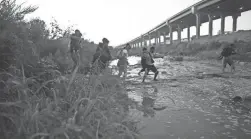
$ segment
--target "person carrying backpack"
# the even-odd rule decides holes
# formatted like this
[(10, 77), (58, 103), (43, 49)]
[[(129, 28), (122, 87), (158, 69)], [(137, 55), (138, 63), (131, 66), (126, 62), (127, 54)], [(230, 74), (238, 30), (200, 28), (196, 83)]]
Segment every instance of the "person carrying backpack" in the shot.
[(124, 81), (127, 76), (127, 66), (129, 65), (128, 61), (127, 57), (128, 59), (128, 52), (131, 48), (130, 44), (128, 42), (125, 47), (121, 50), (117, 52), (117, 56), (118, 60), (117, 66), (119, 69), (118, 77), (119, 75), (119, 78), (122, 74), (123, 72), (124, 76), (123, 75)]
[(109, 48), (108, 49), (109, 40), (105, 38), (103, 38), (102, 41), (102, 43), (99, 43), (99, 44), (94, 55), (93, 56), (92, 66), (93, 68), (91, 69), (96, 71), (96, 74), (99, 73), (103, 72), (106, 68), (108, 64), (108, 63), (112, 58), (112, 56), (111, 56)]
[(227, 63), (230, 67), (231, 65), (231, 71), (232, 73), (235, 69), (234, 61), (232, 59), (232, 55), (237, 54), (234, 49), (234, 44), (229, 44), (231, 45), (224, 48), (223, 49), (220, 55), (220, 58), (222, 58), (222, 71), (224, 74)]
[(151, 52), (149, 52), (146, 50), (147, 51), (143, 51), (142, 58), (143, 59), (145, 59), (145, 72), (142, 82), (144, 82), (147, 75), (149, 71), (151, 71), (155, 73), (154, 76), (154, 81), (157, 81), (157, 78), (156, 80), (158, 73), (159, 73), (157, 69), (154, 65), (154, 60), (153, 60)]
[[(145, 64), (146, 66), (145, 61), (146, 61), (142, 56), (141, 58), (141, 62), (142, 68), (139, 72), (138, 74), (140, 77), (141, 72), (144, 72), (146, 68)], [(152, 63), (154, 63), (153, 57), (156, 55), (155, 52), (155, 47), (151, 47), (150, 50), (150, 52), (149, 52), (151, 55), (150, 54), (151, 58)], [(147, 50), (147, 48), (143, 48), (143, 52), (146, 52)], [(149, 75), (149, 72), (146, 74)]]

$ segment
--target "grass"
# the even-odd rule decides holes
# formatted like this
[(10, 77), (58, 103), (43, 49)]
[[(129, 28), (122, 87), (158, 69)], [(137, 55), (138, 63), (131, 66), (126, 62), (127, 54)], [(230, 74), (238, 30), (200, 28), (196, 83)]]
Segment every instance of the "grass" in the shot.
[[(48, 72), (41, 73), (41, 76), (26, 78), (24, 75), (19, 77), (10, 73), (1, 73), (1, 75), (11, 76), (6, 83), (5, 89), (9, 91), (3, 92), (6, 97), (0, 104), (1, 111), (0, 113), (1, 127), (2, 131), (1, 136), (4, 138), (13, 138), (13, 134), (18, 138), (31, 138), (44, 137), (42, 136), (53, 138), (106, 138), (122, 138), (122, 136), (129, 136), (134, 139), (136, 130), (131, 120), (126, 120), (126, 116), (129, 109), (130, 100), (125, 93), (123, 93), (122, 85), (114, 83), (119, 82), (117, 78), (113, 78), (108, 75), (104, 77), (92, 76), (88, 78), (77, 74), (77, 67), (72, 75), (68, 76), (62, 75), (58, 71), (52, 70)], [(54, 76), (49, 79), (39, 81), (45, 74), (54, 74)], [(105, 78), (110, 80), (110, 84), (106, 84)], [(131, 128), (127, 127), (127, 124), (131, 124)], [(10, 98), (10, 93), (13, 96)]]
[[(68, 42), (68, 40), (63, 41), (59, 39), (51, 39), (49, 34), (50, 30), (47, 29), (42, 20), (37, 20), (32, 22), (23, 20), (24, 16), (36, 10), (36, 7), (25, 7), (20, 9), (20, 5), (16, 5), (15, 0), (3, 0), (0, 4), (0, 51), (1, 49), (0, 58), (0, 133), (1, 139), (76, 139), (122, 139), (126, 138), (131, 139), (136, 138), (137, 134), (136, 123), (127, 117), (130, 105), (135, 102), (129, 99), (119, 79), (107, 72), (102, 76), (78, 74), (82, 66), (89, 66), (93, 54), (95, 50), (95, 44), (84, 41), (84, 47), (81, 51), (81, 65), (76, 67), (72, 74), (66, 74), (65, 70), (71, 69), (71, 62), (70, 57), (66, 50)], [(56, 49), (54, 55), (48, 54)], [(31, 27), (38, 25), (35, 29)], [(33, 24), (30, 27), (26, 25)]]

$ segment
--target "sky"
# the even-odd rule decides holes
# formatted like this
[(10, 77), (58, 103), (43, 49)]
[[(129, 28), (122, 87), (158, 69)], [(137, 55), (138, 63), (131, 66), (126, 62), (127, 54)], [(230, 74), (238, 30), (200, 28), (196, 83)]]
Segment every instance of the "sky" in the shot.
[[(31, 4), (39, 7), (39, 9), (33, 13), (26, 18), (39, 17), (47, 23), (49, 23), (54, 16), (57, 21), (63, 27), (74, 24), (76, 28), (73, 29), (78, 29), (84, 34), (84, 38), (89, 39), (97, 43), (101, 41), (103, 37), (109, 38), (111, 46), (116, 46), (127, 42), (135, 38), (148, 31), (159, 24), (175, 14), (201, 0), (69, 0), (17, 0), (18, 3), (27, 2), (23, 5), (27, 5)], [(237, 29), (250, 29), (251, 19), (251, 12), (247, 12), (242, 14), (238, 21)], [(230, 31), (233, 25), (228, 23), (233, 21), (231, 17), (226, 17), (226, 31)], [(201, 28), (201, 35), (206, 35), (208, 32), (208, 24), (203, 24)], [(213, 31), (215, 35), (220, 28), (220, 21), (216, 20), (214, 23), (214, 29)], [(191, 36), (195, 34), (195, 27), (191, 27)], [(186, 29), (182, 33), (182, 38), (186, 38)], [(174, 40), (177, 35), (174, 34)]]

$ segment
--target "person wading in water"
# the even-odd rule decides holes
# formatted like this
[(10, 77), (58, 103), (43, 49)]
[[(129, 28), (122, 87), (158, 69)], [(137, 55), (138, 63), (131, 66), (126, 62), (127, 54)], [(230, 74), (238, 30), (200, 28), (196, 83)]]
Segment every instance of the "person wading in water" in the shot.
[(74, 65), (72, 70), (73, 72), (75, 68), (79, 65), (80, 57), (79, 51), (80, 51), (81, 46), (80, 42), (81, 44), (81, 39), (82, 35), (80, 31), (77, 29), (76, 29), (74, 34), (71, 35), (70, 40), (71, 38), (70, 47), (70, 51), (72, 59), (74, 63)]
[[(139, 77), (141, 74), (141, 72), (144, 72), (146, 68), (146, 59), (143, 58), (145, 57), (141, 57), (141, 64), (142, 68), (138, 73)], [(147, 48), (144, 47), (142, 50), (142, 52), (143, 54), (146, 50), (147, 52)], [(147, 74), (148, 74), (148, 73), (147, 72)]]
[[(154, 61), (152, 57), (151, 53), (146, 50), (144, 52), (143, 50), (142, 59), (143, 59), (147, 60), (144, 62), (146, 63), (145, 68), (145, 72), (142, 82), (144, 82), (147, 75), (149, 71), (151, 71), (155, 73), (154, 76), (154, 81), (157, 81), (157, 78), (156, 80), (158, 73), (159, 73), (157, 69), (154, 65)], [(153, 49), (152, 47), (151, 49)]]
[(124, 74), (123, 78), (125, 82), (125, 80), (127, 76), (127, 66), (129, 65), (128, 60), (128, 52), (131, 48), (130, 44), (128, 42), (125, 47), (117, 53), (118, 62), (117, 65), (119, 69), (118, 77), (119, 75), (119, 78), (122, 74), (123, 72)]
[(106, 68), (108, 66), (109, 62), (112, 58), (111, 53), (110, 55), (110, 51), (108, 47), (109, 41), (107, 38), (103, 38), (102, 41), (102, 43), (99, 43), (99, 44), (94, 55), (93, 54), (92, 68), (92, 72), (94, 72), (94, 74), (98, 74), (103, 72)]
[[(145, 63), (146, 59), (143, 58), (145, 57), (141, 57), (141, 62), (142, 68), (139, 72), (138, 74), (140, 77), (141, 72), (144, 72), (146, 68), (146, 61)], [(155, 51), (155, 47), (151, 47), (150, 49), (150, 53), (152, 57), (152, 62), (154, 63), (153, 57), (157, 56), (156, 55)], [(146, 52), (147, 50), (147, 48), (143, 48), (143, 52)], [(164, 56), (161, 56), (161, 58), (164, 58)], [(149, 72), (146, 74), (149, 75)]]

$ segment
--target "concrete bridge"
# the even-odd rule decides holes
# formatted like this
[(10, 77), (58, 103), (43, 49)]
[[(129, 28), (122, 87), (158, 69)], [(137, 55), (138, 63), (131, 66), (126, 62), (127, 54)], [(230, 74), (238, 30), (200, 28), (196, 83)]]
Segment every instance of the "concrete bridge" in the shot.
[[(182, 30), (186, 28), (188, 29), (187, 34), (187, 41), (191, 41), (190, 32), (190, 28), (195, 25), (196, 29), (196, 38), (198, 39), (201, 37), (200, 32), (200, 28), (203, 23), (209, 22), (208, 31), (209, 29), (209, 37), (213, 36), (213, 21), (219, 19), (221, 20), (221, 34), (225, 34), (225, 18), (228, 16), (232, 16), (233, 20), (233, 25), (232, 32), (236, 31), (237, 27), (237, 20), (241, 13), (251, 10), (251, 0), (203, 0), (189, 7), (169, 18), (149, 31), (136, 38), (117, 47), (118, 48), (124, 47), (126, 43), (130, 43), (133, 48), (137, 47), (150, 46), (153, 39), (155, 44), (159, 44), (162, 43), (167, 44), (167, 42), (172, 45), (173, 41), (173, 32), (177, 31), (178, 42), (181, 42), (181, 34)], [(164, 42), (161, 42), (161, 37), (164, 37)]]

